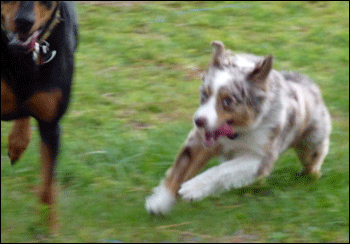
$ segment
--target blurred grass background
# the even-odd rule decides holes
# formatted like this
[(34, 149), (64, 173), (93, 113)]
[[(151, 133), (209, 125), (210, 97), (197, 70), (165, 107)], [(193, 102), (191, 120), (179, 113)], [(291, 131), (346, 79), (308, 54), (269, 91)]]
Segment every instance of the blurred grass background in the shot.
[[(12, 123), (1, 123), (1, 242), (183, 242), (349, 242), (349, 2), (158, 2), (154, 3), (120, 2), (85, 2), (77, 4), (80, 30), (80, 42), (76, 58), (76, 69), (71, 106), (61, 124), (63, 133), (57, 173), (60, 190), (58, 205), (61, 227), (59, 236), (53, 237), (47, 235), (38, 213), (37, 187), (40, 183), (39, 138), (36, 122), (32, 121), (33, 138), (28, 149), (16, 166), (11, 167), (7, 155), (8, 135)], [(323, 176), (318, 182), (296, 177), (301, 167), (294, 152), (289, 150), (280, 157), (270, 177), (249, 187), (234, 190), (193, 204), (179, 201), (169, 217), (150, 217), (144, 208), (144, 199), (159, 182), (172, 162), (192, 126), (192, 116), (199, 103), (200, 72), (206, 69), (212, 53), (212, 40), (221, 40), (229, 50), (260, 55), (273, 54), (275, 58), (274, 67), (278, 70), (296, 70), (311, 77), (321, 88), (325, 102), (332, 115), (333, 125), (330, 150), (323, 166)], [(218, 162), (213, 160), (208, 167)]]

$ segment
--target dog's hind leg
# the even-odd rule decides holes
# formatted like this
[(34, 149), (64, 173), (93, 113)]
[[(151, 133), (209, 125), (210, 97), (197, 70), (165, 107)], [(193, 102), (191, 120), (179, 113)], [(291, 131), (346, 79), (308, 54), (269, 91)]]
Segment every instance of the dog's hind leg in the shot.
[(203, 145), (202, 140), (198, 134), (197, 130), (190, 131), (190, 133), (185, 144), (175, 160), (174, 164), (168, 171), (165, 178), (159, 186), (154, 189), (154, 193), (146, 199), (146, 208), (150, 213), (159, 214), (165, 214), (169, 212), (171, 208), (175, 203), (181, 184), (195, 175), (211, 157), (213, 157), (216, 153), (217, 148), (207, 148)]
[(319, 112), (319, 117), (312, 123), (308, 126), (294, 147), (299, 159), (303, 165), (303, 169), (302, 174), (309, 174), (317, 178), (321, 177), (321, 167), (329, 149), (329, 136), (331, 132), (331, 121), (330, 116), (328, 112), (325, 107)]
[(329, 146), (329, 139), (328, 137), (319, 143), (310, 145), (311, 144), (302, 143), (298, 144), (295, 148), (297, 155), (303, 166), (302, 174), (309, 174), (314, 176), (318, 179), (321, 175), (321, 167), (326, 156), (328, 152)]
[(30, 117), (25, 117), (27, 118), (18, 119), (14, 121), (14, 124), (12, 129), (9, 135), (9, 141), (8, 152), (10, 159), (12, 165), (16, 163), (16, 162), (21, 156), (29, 144), (31, 135), (30, 122)]

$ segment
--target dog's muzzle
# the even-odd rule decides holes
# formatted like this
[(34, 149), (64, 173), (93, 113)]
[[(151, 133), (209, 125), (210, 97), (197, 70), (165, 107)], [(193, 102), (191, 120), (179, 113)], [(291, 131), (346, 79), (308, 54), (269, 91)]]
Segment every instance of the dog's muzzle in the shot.
[(231, 126), (227, 123), (223, 123), (219, 128), (214, 131), (208, 132), (209, 131), (205, 131), (204, 144), (208, 147), (209, 147), (213, 146), (220, 136), (224, 136), (232, 140), (236, 139), (239, 136), (238, 133), (233, 130)]
[(17, 33), (9, 32), (7, 36), (9, 40), (8, 45), (10, 49), (15, 51), (16, 52), (21, 52), (28, 53), (34, 50), (35, 48), (35, 43), (37, 43), (39, 36), (41, 32), (42, 31), (38, 30), (33, 33), (34, 34), (28, 35)]

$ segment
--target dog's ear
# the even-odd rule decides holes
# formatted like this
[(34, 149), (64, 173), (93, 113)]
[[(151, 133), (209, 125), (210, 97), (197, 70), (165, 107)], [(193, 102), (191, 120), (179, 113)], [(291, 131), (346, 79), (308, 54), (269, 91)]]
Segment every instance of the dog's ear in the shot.
[(214, 47), (213, 61), (212, 62), (213, 66), (221, 67), (222, 59), (224, 55), (225, 49), (224, 44), (220, 41), (214, 41), (210, 44)]
[(253, 83), (261, 86), (261, 88), (265, 89), (265, 82), (272, 68), (273, 64), (273, 55), (269, 54), (271, 55), (266, 56), (261, 62), (257, 63), (254, 69), (248, 76), (248, 80)]

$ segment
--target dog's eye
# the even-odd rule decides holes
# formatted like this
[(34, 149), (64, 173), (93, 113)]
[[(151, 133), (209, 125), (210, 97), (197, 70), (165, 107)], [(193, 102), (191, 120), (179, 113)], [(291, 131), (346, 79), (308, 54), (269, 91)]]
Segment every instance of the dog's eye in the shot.
[(200, 102), (203, 103), (208, 99), (208, 95), (204, 92), (201, 92)]
[(233, 102), (232, 98), (230, 97), (225, 97), (223, 100), (223, 104), (224, 108), (229, 108)]

